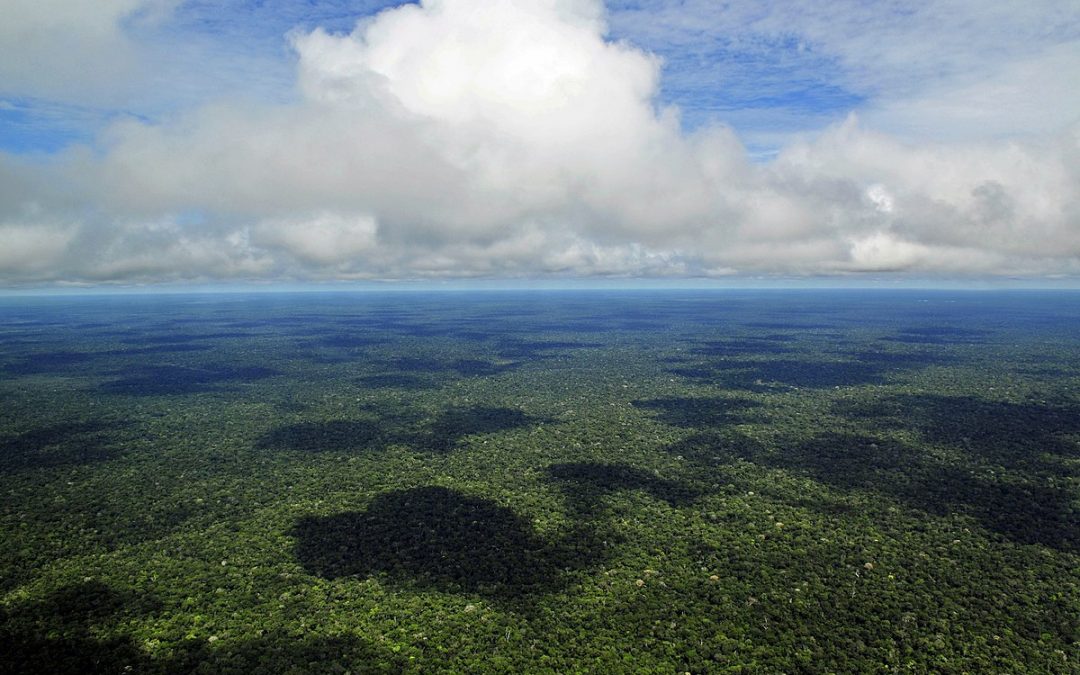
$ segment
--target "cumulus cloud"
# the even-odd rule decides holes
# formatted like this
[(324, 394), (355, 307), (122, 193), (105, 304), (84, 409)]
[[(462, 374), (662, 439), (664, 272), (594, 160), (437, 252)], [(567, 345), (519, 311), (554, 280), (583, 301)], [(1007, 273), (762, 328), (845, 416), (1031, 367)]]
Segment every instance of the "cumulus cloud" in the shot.
[(32, 224), (18, 223), (0, 223), (0, 269), (7, 270), (19, 274), (39, 274), (53, 265), (71, 242), (73, 235), (72, 229), (63, 226), (45, 225), (39, 221)]
[[(294, 34), (299, 100), (290, 104), (216, 104), (154, 124), (129, 119), (112, 126), (95, 151), (75, 150), (34, 171), (46, 177), (10, 193), (0, 190), (0, 251), (0, 272), (4, 281), (238, 278), (405, 278), (544, 275), (721, 276), (736, 274), (849, 274), (890, 271), (926, 274), (1080, 274), (1080, 125), (1041, 139), (909, 145), (868, 129), (854, 117), (786, 149), (770, 164), (753, 164), (733, 130), (720, 126), (684, 133), (677, 110), (658, 105), (661, 63), (632, 44), (607, 39), (603, 5), (593, 0), (492, 0), (481, 7), (468, 0), (428, 0), (380, 13), (344, 35), (317, 30)], [(8, 163), (6, 171), (28, 181), (29, 169)]]
[[(377, 229), (377, 222), (368, 215), (350, 216), (334, 213), (323, 213), (307, 218), (288, 220), (274, 219), (260, 223), (253, 230), (255, 245), (267, 248), (278, 248), (304, 262), (321, 266), (346, 265), (362, 258), (364, 254), (374, 248)], [(246, 235), (240, 235), (234, 241), (243, 241)]]
[(127, 23), (155, 20), (165, 15), (176, 0), (5, 0), (0, 28), (0, 93), (48, 97), (54, 100), (97, 99), (100, 93), (114, 88), (109, 85), (129, 79), (139, 68), (139, 57), (136, 47), (123, 27)]

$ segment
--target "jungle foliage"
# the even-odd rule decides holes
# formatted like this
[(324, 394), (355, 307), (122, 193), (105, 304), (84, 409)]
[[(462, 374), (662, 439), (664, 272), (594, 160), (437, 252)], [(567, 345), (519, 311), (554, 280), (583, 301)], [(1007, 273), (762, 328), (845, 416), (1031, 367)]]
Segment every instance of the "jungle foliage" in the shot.
[(502, 294), (338, 294), (5, 299), (0, 309), (0, 673), (282, 673), (519, 672), (664, 673), (1078, 672), (1080, 645), (1080, 295), (1065, 293), (671, 291)]

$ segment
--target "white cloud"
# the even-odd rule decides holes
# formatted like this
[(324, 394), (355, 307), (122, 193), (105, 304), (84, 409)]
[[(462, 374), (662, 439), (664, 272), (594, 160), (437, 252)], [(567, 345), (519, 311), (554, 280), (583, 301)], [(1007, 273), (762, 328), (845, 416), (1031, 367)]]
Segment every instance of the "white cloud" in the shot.
[[(317, 31), (294, 35), (300, 99), (291, 104), (224, 103), (199, 108), (155, 125), (129, 119), (111, 127), (96, 152), (73, 150), (44, 168), (0, 163), (0, 171), (27, 183), (18, 189), (0, 188), (0, 215), (14, 214), (8, 237), (23, 255), (0, 257), (0, 274), (10, 282), (48, 277), (58, 280), (261, 278), (404, 278), (453, 276), (823, 274), (891, 271), (940, 274), (1075, 274), (1080, 272), (1080, 126), (1038, 139), (907, 143), (869, 129), (855, 117), (786, 148), (771, 164), (753, 164), (735, 133), (721, 126), (684, 134), (676, 110), (658, 109), (659, 63), (632, 45), (605, 40), (602, 5), (588, 0), (490, 0), (481, 10), (472, 0), (429, 0), (380, 14), (344, 36)], [(30, 267), (17, 263), (23, 256), (41, 262)], [(73, 223), (58, 237), (55, 223)]]
[(908, 96), (898, 97), (884, 96), (868, 105), (863, 117), (869, 124), (911, 137), (964, 139), (1005, 138), (1010, 136), (1054, 133), (1080, 120), (1080, 87), (1073, 85), (1080, 60), (1080, 39), (1073, 42), (1051, 46), (1037, 54), (1024, 56), (999, 64), (991, 73), (980, 69), (933, 82)]
[[(250, 241), (259, 247), (268, 248), (280, 248), (303, 262), (325, 266), (343, 265), (372, 250), (375, 246), (377, 223), (371, 216), (362, 215), (349, 217), (334, 213), (322, 213), (308, 218), (267, 220), (257, 225)], [(243, 242), (243, 238), (234, 240), (238, 243)]]
[(124, 22), (153, 19), (165, 13), (176, 0), (4, 0), (0, 23), (0, 92), (28, 96), (44, 96), (59, 100), (98, 100), (103, 93), (139, 70), (139, 57), (136, 47), (124, 29)]
[(41, 275), (54, 265), (65, 251), (75, 235), (70, 228), (60, 224), (47, 224), (37, 221), (30, 224), (0, 222), (0, 279), (23, 276), (36, 277)]
[(893, 212), (895, 208), (895, 203), (894, 199), (886, 187), (880, 184), (873, 184), (866, 189), (866, 196), (873, 204), (878, 211), (885, 214), (889, 214)]
[[(1080, 56), (1080, 3), (1076, 0), (961, 0), (913, 2), (834, 0), (827, 2), (729, 0), (721, 3), (710, 0), (636, 0), (629, 2), (614, 1), (613, 24), (620, 34), (676, 56), (683, 71), (672, 73), (682, 91), (722, 87), (738, 90), (747, 99), (809, 89), (810, 93), (831, 86), (863, 99), (858, 110), (872, 127), (908, 136), (937, 140), (971, 140), (992, 136), (1056, 132), (1080, 119), (1080, 100), (1075, 83), (1077, 60)], [(821, 128), (821, 118), (809, 116), (804, 126), (789, 118), (783, 126), (789, 132)], [(756, 124), (736, 111), (719, 112), (752, 129)], [(754, 61), (749, 81), (741, 60)]]
[(877, 232), (851, 241), (851, 259), (850, 268), (855, 271), (893, 271), (910, 269), (934, 254), (934, 250), (926, 246), (901, 240), (891, 233), (885, 232)]

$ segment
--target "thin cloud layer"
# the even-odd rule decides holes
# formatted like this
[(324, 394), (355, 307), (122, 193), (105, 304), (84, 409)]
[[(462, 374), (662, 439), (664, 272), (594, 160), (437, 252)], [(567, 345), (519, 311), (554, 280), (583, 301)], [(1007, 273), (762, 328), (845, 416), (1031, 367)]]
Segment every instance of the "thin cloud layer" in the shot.
[(132, 29), (162, 20), (179, 0), (5, 0), (0, 28), (0, 94), (16, 94), (29, 97), (46, 97), (55, 101), (99, 104), (116, 100), (118, 95), (131, 93), (122, 84), (145, 76), (137, 43), (130, 35)]
[(807, 121), (788, 118), (776, 134), (820, 129), (820, 110), (835, 111), (838, 106), (859, 106), (868, 124), (885, 132), (936, 140), (973, 140), (1019, 133), (1050, 133), (1076, 121), (1080, 113), (1080, 92), (1074, 83), (1080, 52), (1080, 4), (1075, 0), (960, 0), (917, 2), (886, 0), (833, 0), (829, 2), (730, 0), (720, 3), (709, 0), (612, 0), (614, 30), (671, 59), (665, 85), (686, 92), (723, 90), (709, 99), (739, 126), (757, 137), (770, 128), (769, 117), (798, 113)]
[(294, 33), (297, 101), (286, 104), (222, 102), (152, 123), (129, 119), (113, 125), (93, 150), (75, 148), (45, 163), (0, 157), (0, 177), (18, 189), (0, 187), (0, 277), (5, 283), (255, 279), (401, 279), (472, 277), (598, 276), (698, 277), (769, 274), (1074, 275), (1080, 273), (1080, 124), (1027, 140), (910, 144), (868, 129), (854, 115), (814, 137), (788, 146), (769, 164), (753, 163), (734, 131), (719, 125), (684, 133), (677, 109), (660, 106), (661, 61), (630, 43), (608, 40), (604, 7), (590, 0), (493, 0), (479, 7), (469, 0), (430, 0), (382, 12), (343, 35), (317, 31)]

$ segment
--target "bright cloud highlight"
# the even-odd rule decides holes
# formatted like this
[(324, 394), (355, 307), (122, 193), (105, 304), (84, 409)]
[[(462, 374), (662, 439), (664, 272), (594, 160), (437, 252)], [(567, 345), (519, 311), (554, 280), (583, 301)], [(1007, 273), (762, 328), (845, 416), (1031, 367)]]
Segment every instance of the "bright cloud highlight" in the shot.
[(825, 275), (876, 272), (954, 275), (1080, 275), (1080, 123), (1033, 139), (909, 143), (868, 129), (854, 115), (817, 135), (791, 144), (766, 164), (752, 162), (735, 132), (721, 125), (684, 132), (678, 110), (659, 105), (661, 61), (631, 44), (609, 40), (604, 6), (590, 0), (429, 0), (380, 12), (344, 35), (317, 30), (292, 34), (298, 95), (293, 103), (219, 102), (152, 123), (128, 119), (112, 125), (95, 150), (74, 148), (42, 165), (12, 160), (0, 163), (0, 172), (24, 183), (22, 190), (0, 190), (0, 280), (8, 284), (59, 281), (144, 281), (188, 279), (403, 279), (451, 277)]

